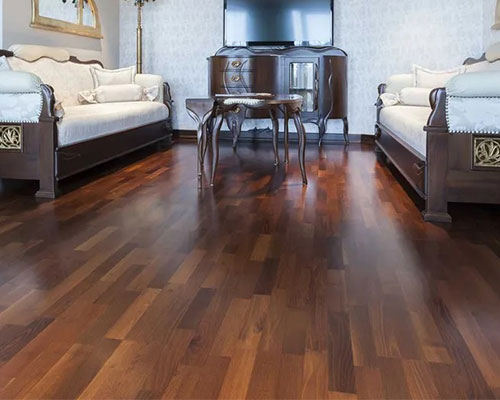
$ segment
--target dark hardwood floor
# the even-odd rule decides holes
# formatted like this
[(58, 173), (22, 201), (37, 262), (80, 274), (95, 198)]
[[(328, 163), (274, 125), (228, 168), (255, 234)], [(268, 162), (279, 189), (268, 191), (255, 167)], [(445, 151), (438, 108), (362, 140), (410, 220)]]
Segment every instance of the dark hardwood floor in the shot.
[(175, 398), (398, 399), (445, 399), (500, 398), (500, 210), (499, 206), (452, 205), (453, 227), (425, 224), (420, 217), (421, 202), (410, 197), (386, 166), (378, 163), (371, 145), (327, 146), (321, 151), (311, 144), (307, 152), (309, 187), (302, 187), (295, 149), (288, 172), (283, 166), (275, 172), (270, 144), (243, 144), (236, 155), (224, 144), (216, 189), (197, 193), (194, 143), (179, 143), (170, 150), (143, 152), (124, 161), (107, 165), (108, 175), (94, 171), (71, 181), (65, 187), (82, 186), (53, 202), (38, 202), (33, 199), (34, 185), (5, 182), (0, 191), (0, 398)]

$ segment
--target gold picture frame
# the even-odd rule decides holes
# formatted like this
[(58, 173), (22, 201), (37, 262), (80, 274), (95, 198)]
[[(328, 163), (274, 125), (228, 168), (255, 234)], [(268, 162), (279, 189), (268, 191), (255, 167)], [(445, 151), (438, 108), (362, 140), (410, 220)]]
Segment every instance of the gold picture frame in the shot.
[[(36, 28), (71, 34), (100, 39), (103, 39), (98, 9), (94, 0), (86, 0), (84, 4), (84, 0), (77, 0), (78, 23), (74, 23), (47, 17), (40, 15), (40, 0), (32, 0), (32, 20), (30, 26)], [(84, 5), (87, 7), (91, 8), (94, 19), (94, 26), (90, 26), (84, 25), (83, 20)]]

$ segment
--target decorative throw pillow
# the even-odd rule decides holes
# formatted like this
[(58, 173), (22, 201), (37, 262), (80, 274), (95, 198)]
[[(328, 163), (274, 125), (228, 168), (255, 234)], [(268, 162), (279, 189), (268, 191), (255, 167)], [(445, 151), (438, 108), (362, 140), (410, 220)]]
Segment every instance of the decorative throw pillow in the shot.
[(3, 57), (0, 57), (0, 71), (10, 71), (11, 69), (10, 65), (8, 62), (7, 58), (5, 56), (1, 56)]
[(65, 114), (65, 109), (64, 111), (63, 105), (61, 101), (56, 100), (56, 102), (54, 108), (56, 117), (61, 118), (63, 118)]
[(160, 89), (159, 86), (152, 86), (154, 87), (144, 88), (143, 91), (143, 95), (142, 100), (144, 101), (148, 101), (152, 102), (158, 99), (160, 93)]
[(389, 107), (394, 106), (400, 103), (400, 101), (399, 94), (389, 93), (383, 93), (380, 97), (384, 107)]
[(446, 83), (452, 78), (456, 76), (465, 72), (465, 67), (463, 66), (456, 68), (444, 71), (435, 71), (427, 69), (417, 65), (413, 66), (414, 83), (414, 87), (421, 88), (438, 88), (445, 87)]
[(136, 67), (135, 67), (122, 68), (124, 69), (110, 70), (102, 69), (95, 67), (90, 68), (94, 83), (94, 88), (96, 89), (100, 86), (122, 85), (129, 84), (133, 84), (135, 80), (136, 71)]
[(107, 85), (101, 86), (94, 90), (90, 91), (83, 91), (78, 94), (78, 99), (81, 104), (89, 104), (108, 103), (125, 102), (148, 101), (154, 101), (158, 98), (159, 92), (159, 87), (157, 86), (149, 88), (144, 88), (136, 84), (125, 84), (123, 85)]

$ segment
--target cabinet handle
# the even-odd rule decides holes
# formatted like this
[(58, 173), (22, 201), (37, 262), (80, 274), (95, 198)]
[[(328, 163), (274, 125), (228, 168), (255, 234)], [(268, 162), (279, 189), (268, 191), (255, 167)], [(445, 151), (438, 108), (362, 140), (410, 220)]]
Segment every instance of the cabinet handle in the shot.
[(241, 81), (241, 76), (237, 75), (233, 75), (231, 78), (231, 79), (233, 82), (237, 82)]
[(239, 68), (242, 64), (242, 62), (238, 60), (234, 61), (232, 61), (231, 65), (235, 68)]

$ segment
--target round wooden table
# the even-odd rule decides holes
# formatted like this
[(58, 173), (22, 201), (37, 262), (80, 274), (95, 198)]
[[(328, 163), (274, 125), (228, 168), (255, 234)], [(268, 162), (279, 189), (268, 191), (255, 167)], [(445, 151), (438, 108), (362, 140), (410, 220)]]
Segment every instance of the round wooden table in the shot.
[[(210, 133), (212, 137), (212, 145), (214, 153), (212, 164), (211, 187), (215, 182), (215, 178), (219, 157), (219, 139), (221, 127), (227, 113), (236, 111), (241, 106), (251, 109), (268, 111), (273, 125), (273, 146), (275, 157), (275, 166), (279, 165), (278, 137), (279, 131), (279, 114), (284, 115), (285, 137), (285, 162), (289, 163), (289, 139), (288, 124), (290, 117), (294, 120), (299, 140), (298, 152), (300, 169), (304, 186), (308, 184), (305, 165), (306, 132), (301, 117), (301, 110), (304, 99), (299, 95), (254, 95), (245, 94), (241, 95), (223, 95), (209, 98), (187, 99), (186, 106), (188, 113), (198, 123), (198, 185), (202, 187), (203, 166)], [(211, 122), (211, 130), (207, 129)]]

